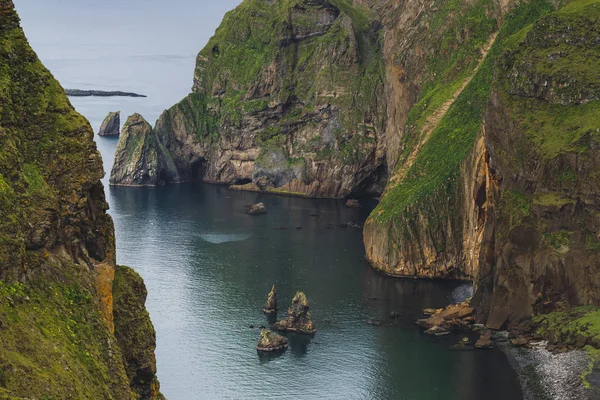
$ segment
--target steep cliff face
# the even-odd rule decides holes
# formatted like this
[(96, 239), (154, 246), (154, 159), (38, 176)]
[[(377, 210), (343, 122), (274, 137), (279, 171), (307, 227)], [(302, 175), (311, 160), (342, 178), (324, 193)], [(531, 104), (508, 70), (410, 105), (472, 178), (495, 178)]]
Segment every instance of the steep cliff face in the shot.
[(485, 141), (489, 154), (489, 180), (494, 183), (486, 188), (487, 219), (484, 228), (484, 246), (489, 249), (489, 259), (482, 261), (476, 280), (475, 299), (491, 327), (498, 328), (533, 314), (545, 313), (561, 305), (600, 305), (600, 253), (599, 172), (600, 104), (599, 97), (600, 73), (597, 62), (600, 56), (600, 3), (595, 1), (576, 1), (530, 25), (509, 39), (506, 51), (500, 58), (485, 120)]
[(72, 108), (63, 90), (41, 63), (27, 42), (11, 1), (3, 0), (0, 4), (0, 347), (0, 398), (69, 398), (86, 399), (99, 398), (132, 399), (139, 397), (130, 387), (120, 342), (113, 334), (115, 323), (112, 284), (115, 274), (115, 254), (113, 224), (106, 212), (107, 207), (100, 179), (103, 175), (102, 161), (93, 141), (93, 133), (88, 122)]
[(498, 31), (503, 13), (502, 5), (489, 1), (463, 2), (442, 1), (438, 2), (371, 2), (382, 16), (386, 30), (385, 52), (386, 60), (386, 90), (388, 97), (388, 124), (386, 129), (387, 157), (390, 163), (390, 180), (380, 204), (366, 223), (364, 238), (367, 256), (376, 269), (395, 276), (438, 278), (471, 279), (473, 272), (478, 238), (467, 233), (476, 231), (480, 224), (478, 212), (470, 201), (485, 167), (482, 162), (484, 147), (477, 139), (491, 77), (491, 62), (488, 58), (489, 51), (497, 51)]
[(381, 193), (386, 177), (385, 152), (381, 138), (385, 121), (384, 104), (382, 100), (384, 71), (381, 55), (381, 32), (375, 14), (346, 0), (287, 0), (281, 1), (248, 0), (226, 15), (215, 35), (198, 55), (192, 94), (164, 113), (158, 120), (153, 132), (157, 141), (169, 151), (166, 156), (174, 161), (176, 170), (162, 169), (159, 162), (155, 174), (163, 182), (177, 182), (193, 180), (240, 185), (247, 189), (285, 192), (318, 197), (346, 197), (352, 194)]
[[(487, 44), (480, 45), (480, 60), (465, 68), (456, 82), (438, 83), (431, 92), (420, 86), (402, 132), (407, 147), (401, 149), (382, 200), (365, 225), (365, 244), (368, 258), (376, 268), (391, 275), (413, 277), (474, 279), (475, 285), (473, 303), (478, 309), (480, 319), (493, 328), (505, 327), (527, 317), (563, 306), (599, 305), (598, 286), (597, 208), (596, 155), (598, 72), (594, 66), (598, 58), (598, 4), (594, 1), (575, 1), (557, 11), (555, 5), (542, 1), (532, 1), (509, 9), (509, 3), (493, 5), (485, 15), (497, 15), (498, 34), (492, 28)], [(382, 8), (388, 17), (397, 15), (397, 8)], [(391, 144), (387, 160), (394, 160), (395, 149)], [(427, 58), (438, 66), (437, 55), (428, 54)]]

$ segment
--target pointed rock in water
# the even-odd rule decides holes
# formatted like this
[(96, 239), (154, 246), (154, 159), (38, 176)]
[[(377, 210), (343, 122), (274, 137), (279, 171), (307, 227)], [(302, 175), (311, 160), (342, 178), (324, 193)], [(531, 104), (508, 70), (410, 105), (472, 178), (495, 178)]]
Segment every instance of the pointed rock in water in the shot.
[(288, 346), (288, 339), (282, 336), (275, 332), (264, 329), (261, 330), (260, 338), (257, 345), (257, 350), (261, 352), (274, 352), (281, 351), (285, 350)]
[(265, 314), (273, 314), (277, 312), (277, 295), (275, 287), (275, 285), (273, 285), (268, 297), (264, 311)]
[(110, 185), (119, 186), (157, 186), (163, 183), (167, 176), (177, 176), (176, 166), (166, 158), (160, 156), (164, 151), (164, 147), (157, 139), (150, 124), (139, 114), (135, 113), (126, 120), (115, 154), (115, 159), (110, 178)]
[(102, 124), (98, 133), (99, 136), (116, 136), (120, 134), (120, 110), (115, 112), (111, 112), (107, 115)]
[(303, 292), (297, 292), (292, 301), (292, 305), (288, 310), (288, 317), (274, 324), (274, 328), (281, 331), (289, 331), (307, 334), (313, 334), (316, 332), (316, 328), (310, 316), (308, 300)]

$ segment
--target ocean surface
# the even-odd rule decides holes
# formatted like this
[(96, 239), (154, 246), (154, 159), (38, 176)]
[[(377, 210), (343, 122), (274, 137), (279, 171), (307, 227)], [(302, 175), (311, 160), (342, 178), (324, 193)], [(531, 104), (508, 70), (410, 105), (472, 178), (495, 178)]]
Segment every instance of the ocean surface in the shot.
[[(169, 400), (287, 398), (294, 399), (509, 400), (523, 398), (516, 376), (501, 351), (460, 351), (449, 349), (462, 335), (433, 338), (423, 335), (413, 323), (423, 307), (439, 307), (470, 296), (471, 286), (465, 283), (399, 280), (375, 274), (365, 263), (361, 228), (373, 204), (368, 202), (360, 210), (344, 208), (343, 202), (282, 197), (230, 191), (224, 187), (195, 183), (151, 189), (105, 188), (115, 223), (118, 262), (135, 268), (145, 280), (149, 292), (147, 306), (157, 332), (157, 361), (162, 390)], [(239, 3), (231, 0), (53, 0), (15, 0), (26, 34), (40, 58), (66, 88), (132, 91), (149, 95), (145, 98), (72, 98), (72, 103), (91, 123), (96, 131), (108, 111), (122, 110), (122, 121), (133, 112), (141, 112), (152, 124), (164, 110), (184, 97), (191, 88), (195, 56), (213, 33), (225, 12)], [(260, 326), (268, 323), (261, 311), (272, 283), (278, 288), (281, 318), (297, 289), (307, 293), (318, 332), (313, 338), (290, 334), (290, 348), (282, 355), (259, 356), (255, 349)], [(96, 138), (107, 172), (111, 169), (117, 140), (113, 138)], [(269, 211), (266, 216), (252, 217), (244, 213), (246, 204), (264, 201)], [(371, 326), (367, 321), (381, 321), (383, 326)], [(391, 312), (399, 313), (399, 319), (388, 318)]]

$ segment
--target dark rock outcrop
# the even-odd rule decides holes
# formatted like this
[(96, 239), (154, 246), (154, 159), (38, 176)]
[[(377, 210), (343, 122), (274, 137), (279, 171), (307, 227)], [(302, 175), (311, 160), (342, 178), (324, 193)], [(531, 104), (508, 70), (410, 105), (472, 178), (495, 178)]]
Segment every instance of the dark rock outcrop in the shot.
[(278, 352), (287, 349), (288, 345), (288, 339), (274, 332), (270, 331), (266, 329), (262, 329), (260, 334), (260, 338), (257, 345), (257, 351), (262, 352)]
[(87, 90), (73, 89), (65, 89), (65, 93), (69, 96), (76, 97), (93, 97), (91, 96), (98, 97), (139, 97), (143, 98), (148, 96), (130, 92), (114, 91)]
[(109, 113), (102, 123), (100, 129), (98, 133), (99, 136), (116, 136), (120, 134), (120, 110), (115, 112), (109, 112)]
[(278, 305), (277, 302), (277, 295), (275, 287), (275, 285), (273, 285), (271, 290), (268, 295), (267, 301), (264, 309), (264, 313), (267, 314), (276, 314)]
[(274, 329), (282, 331), (288, 331), (306, 334), (313, 334), (316, 332), (316, 328), (310, 316), (308, 300), (303, 292), (297, 292), (293, 299), (286, 318), (278, 322), (273, 325)]

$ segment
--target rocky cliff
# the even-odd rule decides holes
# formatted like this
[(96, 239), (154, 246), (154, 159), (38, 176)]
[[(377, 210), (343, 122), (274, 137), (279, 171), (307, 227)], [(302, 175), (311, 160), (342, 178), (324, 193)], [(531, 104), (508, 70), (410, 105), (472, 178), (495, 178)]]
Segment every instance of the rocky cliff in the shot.
[[(120, 399), (161, 398), (155, 377), (141, 381), (132, 372), (135, 365), (154, 362), (130, 349), (131, 339), (127, 333), (115, 336), (115, 329), (126, 323), (142, 324), (148, 332), (149, 322), (143, 308), (144, 296), (136, 290), (137, 300), (120, 301), (113, 291), (113, 280), (124, 279), (125, 269), (116, 269), (113, 224), (106, 212), (107, 207), (100, 179), (103, 175), (102, 160), (96, 148), (90, 124), (73, 109), (61, 87), (44, 67), (28, 44), (11, 1), (1, 0), (0, 6), (0, 398)], [(150, 354), (154, 348), (154, 339), (150, 336), (142, 344)], [(138, 319), (130, 319), (130, 314), (139, 315)], [(147, 385), (154, 389), (140, 388)]]
[[(195, 180), (241, 186), (245, 189), (281, 192), (318, 197), (344, 198), (351, 194), (381, 194), (386, 177), (385, 154), (381, 137), (385, 123), (383, 94), (384, 66), (382, 59), (382, 33), (374, 12), (345, 0), (247, 0), (226, 15), (215, 35), (198, 55), (192, 94), (162, 114), (153, 130), (154, 140), (164, 149), (151, 175), (158, 177), (154, 184)], [(119, 180), (121, 164), (117, 164), (112, 174), (114, 184), (130, 184), (127, 180)]]
[[(460, 31), (448, 31), (452, 43), (481, 34), (475, 48), (479, 51), (459, 74), (457, 80), (443, 79), (436, 83), (426, 76), (412, 90), (412, 99), (402, 99), (410, 108), (401, 127), (400, 151), (388, 145), (388, 160), (398, 160), (390, 170), (390, 180), (380, 203), (365, 225), (365, 244), (368, 258), (377, 269), (395, 276), (468, 279), (475, 282), (474, 304), (481, 320), (493, 328), (510, 326), (527, 317), (566, 306), (599, 305), (598, 292), (600, 265), (596, 246), (598, 193), (595, 163), (599, 77), (594, 64), (599, 56), (598, 3), (594, 1), (575, 1), (563, 7), (536, 0), (519, 5), (482, 3), (489, 10), (483, 13), (476, 3), (464, 4), (467, 22)], [(414, 31), (431, 12), (433, 22), (444, 5), (437, 3), (436, 9), (422, 10)], [(428, 53), (428, 71), (439, 66), (442, 53)], [(470, 24), (469, 9), (485, 19), (495, 17), (491, 23)], [(415, 51), (421, 52), (426, 45), (417, 42)], [(461, 61), (461, 53), (450, 56), (450, 60)], [(453, 62), (445, 72), (458, 71)], [(383, 9), (391, 15), (398, 15), (395, 10)]]

